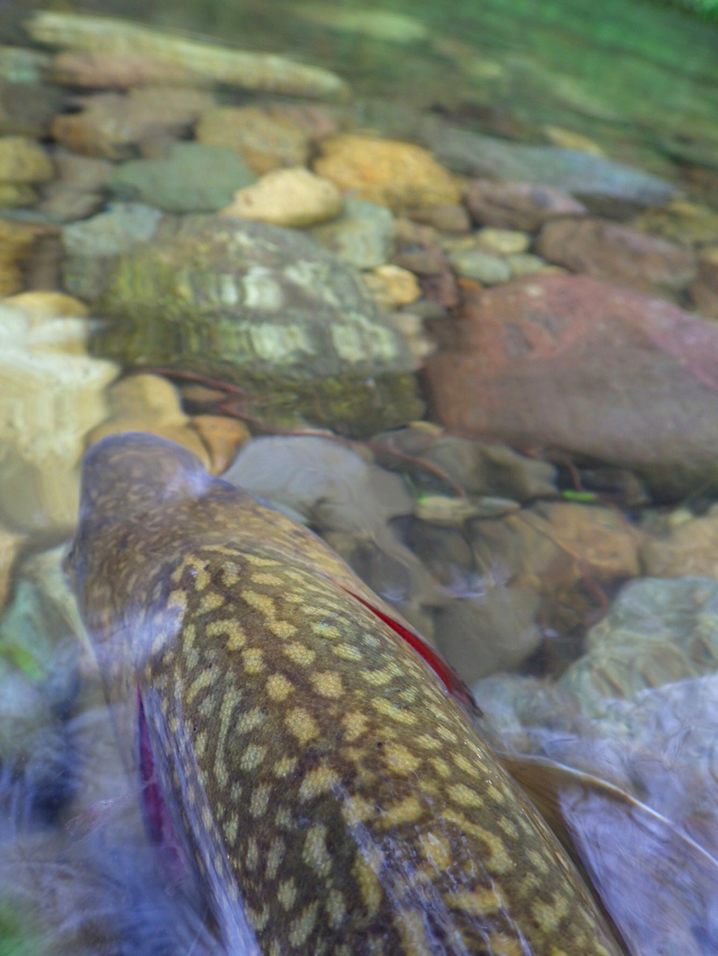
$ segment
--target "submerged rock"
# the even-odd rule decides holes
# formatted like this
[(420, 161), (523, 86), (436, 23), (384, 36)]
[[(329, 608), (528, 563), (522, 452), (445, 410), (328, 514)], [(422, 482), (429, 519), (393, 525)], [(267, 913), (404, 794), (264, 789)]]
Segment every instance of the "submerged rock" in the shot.
[(198, 433), (192, 428), (190, 418), (182, 411), (179, 393), (167, 379), (156, 375), (136, 375), (125, 378), (108, 389), (109, 418), (92, 430), (88, 437), (88, 443), (93, 443), (110, 434), (140, 431), (151, 433), (178, 443), (189, 449), (208, 467), (211, 461)]
[(230, 205), (221, 210), (220, 214), (270, 223), (280, 226), (298, 228), (310, 226), (336, 218), (342, 210), (342, 197), (336, 186), (329, 180), (311, 173), (302, 166), (284, 169), (276, 169), (264, 175), (259, 181), (236, 192)]
[(714, 319), (718, 318), (718, 246), (712, 246), (705, 249), (699, 257), (698, 264), (698, 274), (696, 280), (691, 286), (689, 291), (696, 306), (701, 313), (707, 317)]
[(714, 673), (718, 667), (718, 582), (701, 577), (687, 577), (677, 579), (649, 578), (639, 579), (626, 585), (604, 619), (590, 630), (586, 642), (586, 653), (565, 672), (558, 683), (578, 696), (583, 712), (594, 714), (605, 698), (632, 698), (643, 690), (672, 682)]
[(132, 199), (173, 213), (217, 211), (229, 203), (234, 192), (256, 181), (256, 177), (233, 150), (191, 142), (182, 142), (172, 145), (168, 158), (131, 160), (117, 166), (109, 181), (110, 188), (124, 199)]
[(675, 244), (604, 219), (585, 218), (550, 222), (543, 226), (537, 242), (537, 252), (548, 261), (564, 266), (573, 271), (616, 282), (650, 292), (675, 292), (687, 286), (696, 273), (696, 261), (692, 252)]
[(353, 134), (341, 134), (321, 142), (321, 154), (313, 163), (315, 172), (334, 181), (339, 188), (361, 198), (375, 202), (397, 211), (458, 202), (460, 197), (459, 187), (453, 176), (435, 160), (427, 150), (410, 143)]
[(411, 44), (427, 39), (429, 35), (429, 28), (419, 19), (397, 12), (370, 8), (364, 9), (350, 9), (323, 3), (302, 3), (292, 8), (292, 13), (316, 23), (342, 32), (355, 33), (377, 40), (402, 44)]
[(537, 622), (541, 598), (531, 587), (489, 587), (478, 596), (455, 599), (437, 612), (434, 634), (437, 646), (464, 679), (470, 682), (502, 670), (510, 670), (520, 665), (540, 644), (543, 636)]
[[(110, 320), (95, 330), (91, 346), (95, 354), (116, 358), (129, 366), (175, 368), (226, 380), (248, 390), (241, 406), (246, 413), (284, 424), (311, 423), (355, 435), (365, 435), (412, 420), (422, 413), (413, 372), (416, 363), (398, 330), (378, 313), (370, 294), (350, 267), (300, 233), (247, 220), (197, 215), (180, 220), (165, 216), (151, 240), (121, 255), (111, 267), (95, 305), (98, 314)], [(70, 272), (81, 276), (83, 261), (70, 262)]]
[(467, 295), (463, 315), (447, 331), (445, 350), (429, 359), (427, 370), (436, 417), (447, 427), (468, 437), (494, 437), (520, 448), (542, 447), (634, 469), (655, 489), (678, 496), (718, 477), (714, 448), (718, 442), (718, 328), (662, 300), (584, 276), (531, 276), (496, 288)]
[(238, 108), (225, 106), (219, 106), (204, 112), (195, 129), (195, 136), (200, 143), (232, 149), (258, 174), (265, 174), (276, 168), (304, 165), (309, 155), (309, 133), (290, 117), (278, 111), (267, 111), (251, 106)]
[(517, 182), (509, 180), (503, 182), (491, 179), (478, 179), (470, 183), (466, 196), (466, 203), (476, 222), (487, 226), (505, 229), (534, 231), (551, 219), (586, 214), (586, 208), (569, 194), (557, 188), (540, 184)]
[(109, 161), (75, 154), (58, 147), (53, 154), (53, 160), (57, 170), (57, 177), (43, 187), (41, 200), (34, 208), (44, 216), (55, 221), (84, 219), (99, 210), (106, 201), (105, 188), (114, 167)]
[(652, 577), (669, 577), (699, 576), (718, 579), (718, 506), (714, 505), (703, 517), (692, 517), (689, 512), (684, 519), (670, 525), (670, 531), (647, 537), (642, 550), (642, 559), (646, 575)]
[(325, 248), (343, 260), (360, 269), (372, 269), (384, 265), (391, 257), (394, 250), (395, 220), (389, 209), (376, 203), (348, 196), (344, 201), (342, 214), (333, 221), (316, 226), (308, 230), (308, 235)]
[(224, 85), (291, 95), (335, 99), (345, 98), (348, 91), (345, 83), (335, 74), (323, 69), (302, 64), (281, 56), (240, 51), (212, 44), (207, 44), (172, 35), (126, 20), (108, 17), (95, 17), (78, 14), (42, 11), (35, 14), (25, 25), (34, 41), (65, 49), (102, 54), (130, 54), (182, 66)]
[(7, 296), (19, 292), (23, 287), (21, 266), (30, 254), (34, 243), (45, 232), (41, 227), (0, 218), (0, 296)]
[[(450, 168), (462, 174), (554, 187), (569, 192), (595, 212), (607, 215), (621, 215), (646, 207), (663, 205), (676, 195), (677, 189), (669, 182), (608, 159), (583, 152), (552, 147), (517, 144), (456, 128), (439, 125), (428, 131), (427, 140), (436, 157)], [(487, 224), (502, 225), (510, 223), (484, 220)], [(514, 219), (513, 227), (522, 228)]]
[(0, 138), (0, 182), (5, 183), (23, 184), (44, 182), (52, 178), (54, 174), (52, 161), (40, 144), (30, 138), (21, 136), (5, 136)]
[(104, 93), (81, 98), (79, 102), (84, 108), (81, 112), (56, 116), (52, 126), (53, 138), (71, 150), (82, 155), (117, 160), (132, 158), (140, 144), (154, 140), (161, 136), (175, 138), (187, 133), (200, 115), (214, 104), (214, 96), (209, 92), (186, 88), (174, 89), (160, 86), (133, 89), (128, 94)]
[(0, 304), (0, 400), (5, 411), (0, 421), (0, 514), (10, 527), (31, 530), (72, 527), (76, 519), (79, 491), (78, 464), (83, 452), (85, 433), (107, 415), (104, 389), (117, 374), (117, 367), (112, 363), (90, 358), (83, 352), (89, 323), (83, 318), (47, 316)]

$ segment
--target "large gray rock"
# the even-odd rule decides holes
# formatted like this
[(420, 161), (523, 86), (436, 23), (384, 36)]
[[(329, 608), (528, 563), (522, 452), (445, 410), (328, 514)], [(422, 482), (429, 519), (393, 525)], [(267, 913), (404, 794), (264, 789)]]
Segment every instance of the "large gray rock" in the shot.
[(609, 216), (626, 214), (640, 208), (666, 204), (678, 191), (671, 183), (608, 159), (584, 152), (553, 147), (516, 144), (452, 127), (438, 125), (428, 129), (427, 140), (437, 159), (461, 174), (556, 187), (572, 194), (592, 210)]
[(563, 674), (558, 683), (576, 695), (584, 712), (591, 715), (599, 712), (606, 698), (631, 699), (644, 690), (673, 682), (715, 673), (718, 668), (718, 581), (698, 577), (686, 577), (675, 579), (642, 578), (626, 585), (604, 619), (589, 631), (586, 643), (586, 653)]
[(95, 315), (110, 320), (99, 324), (91, 346), (97, 355), (114, 356), (128, 366), (173, 368), (228, 381), (246, 390), (241, 409), (247, 414), (287, 426), (310, 423), (354, 435), (364, 435), (406, 423), (422, 413), (414, 376), (415, 362), (403, 337), (388, 319), (379, 314), (371, 296), (353, 268), (297, 231), (229, 217), (190, 215), (183, 218), (164, 217), (150, 241), (140, 242), (115, 259), (106, 260), (99, 274), (90, 257), (73, 258), (66, 264), (66, 283), (78, 294), (93, 293)]

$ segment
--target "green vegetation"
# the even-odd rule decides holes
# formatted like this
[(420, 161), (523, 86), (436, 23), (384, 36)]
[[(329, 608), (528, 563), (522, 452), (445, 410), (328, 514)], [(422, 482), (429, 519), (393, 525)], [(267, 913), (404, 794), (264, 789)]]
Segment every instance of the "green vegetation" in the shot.
[(669, 0), (675, 5), (695, 12), (699, 14), (714, 17), (718, 17), (718, 0)]

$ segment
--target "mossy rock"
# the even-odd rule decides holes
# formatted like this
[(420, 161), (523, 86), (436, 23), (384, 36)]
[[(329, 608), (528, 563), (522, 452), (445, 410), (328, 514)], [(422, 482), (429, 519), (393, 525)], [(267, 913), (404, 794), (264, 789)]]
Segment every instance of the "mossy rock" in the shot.
[(229, 382), (246, 389), (245, 411), (270, 423), (286, 426), (301, 424), (321, 425), (357, 437), (405, 423), (423, 413), (414, 373), (415, 362), (402, 335), (378, 309), (353, 268), (297, 231), (229, 217), (197, 215), (165, 218), (152, 239), (117, 257), (93, 308), (104, 319), (90, 342), (93, 353), (118, 360), (130, 367), (158, 367), (189, 371)]

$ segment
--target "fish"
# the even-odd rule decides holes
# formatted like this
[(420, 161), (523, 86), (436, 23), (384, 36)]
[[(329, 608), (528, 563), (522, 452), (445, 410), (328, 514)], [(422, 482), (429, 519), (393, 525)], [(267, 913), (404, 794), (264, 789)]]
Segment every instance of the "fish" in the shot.
[(130, 764), (142, 782), (149, 828), (157, 839), (176, 846), (179, 861), (202, 887), (218, 938), (232, 956), (616, 956), (623, 951), (577, 869), (534, 807), (497, 760), (470, 715), (471, 696), (449, 666), (318, 537), (263, 501), (209, 474), (191, 452), (169, 441), (139, 432), (105, 438), (90, 448), (83, 459), (79, 524), (65, 563), (111, 702), (124, 703), (130, 722), (118, 730)]
[(588, 880), (613, 925), (619, 927), (622, 943), (632, 956), (658, 956), (665, 953), (679, 953), (683, 956), (716, 956), (718, 952), (718, 859), (662, 814), (608, 780), (549, 759), (499, 750), (496, 754), (514, 778), (521, 783)]

